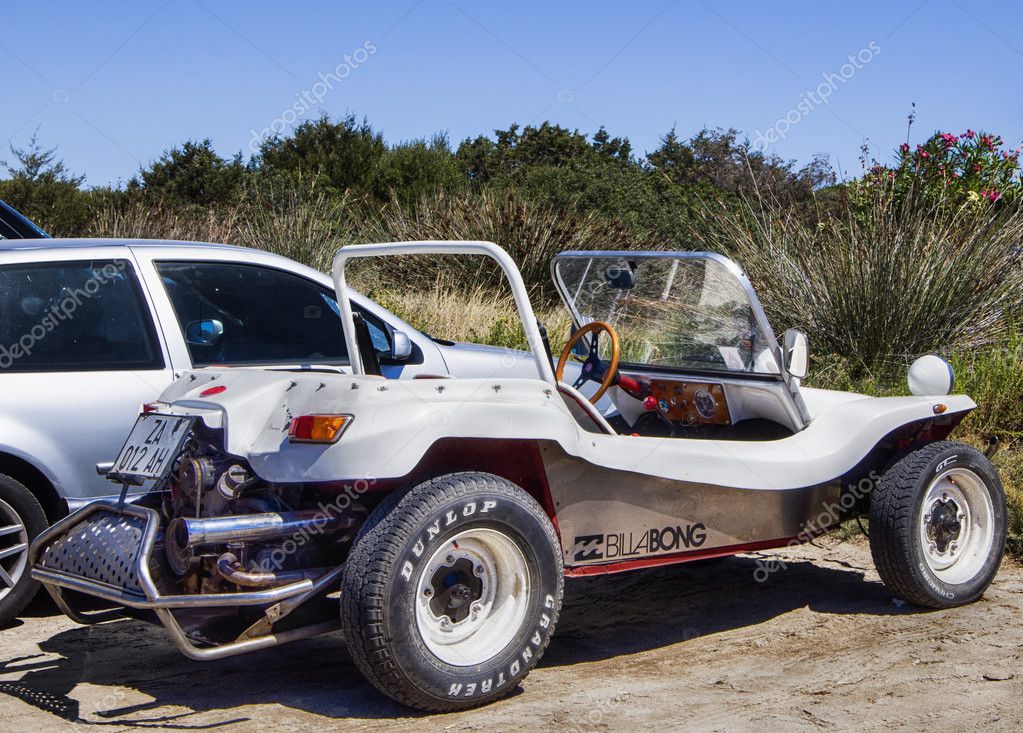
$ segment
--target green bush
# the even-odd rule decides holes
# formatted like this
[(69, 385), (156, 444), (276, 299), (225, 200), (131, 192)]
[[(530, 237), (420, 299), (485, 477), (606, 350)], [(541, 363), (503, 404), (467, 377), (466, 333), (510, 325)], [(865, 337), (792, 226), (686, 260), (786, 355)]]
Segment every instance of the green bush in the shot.
[(893, 184), (900, 198), (911, 200), (919, 196), (933, 201), (943, 200), (956, 207), (966, 203), (974, 207), (997, 203), (1008, 204), (1019, 200), (1023, 189), (1019, 165), (1020, 147), (1013, 150), (1006, 149), (1002, 138), (996, 134), (968, 130), (958, 136), (947, 132), (936, 132), (925, 142), (912, 149), (908, 142), (900, 146), (896, 163), (893, 167), (874, 164), (859, 185), (869, 195), (870, 188)]

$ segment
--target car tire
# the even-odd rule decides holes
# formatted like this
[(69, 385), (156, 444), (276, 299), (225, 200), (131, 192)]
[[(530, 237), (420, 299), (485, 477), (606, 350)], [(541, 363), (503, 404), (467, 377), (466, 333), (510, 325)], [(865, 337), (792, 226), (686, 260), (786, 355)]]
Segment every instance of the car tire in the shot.
[(549, 518), (537, 502), (518, 486), (492, 474), (474, 472), (445, 475), (389, 497), (369, 516), (346, 562), (341, 583), (341, 625), (351, 655), (364, 676), (386, 695), (407, 706), (425, 711), (442, 712), (471, 708), (497, 700), (515, 688), (539, 660), (552, 635), (560, 612), (564, 580), (560, 543)]
[(28, 544), (48, 526), (45, 513), (37, 498), (19, 481), (0, 473), (0, 627), (4, 627), (18, 616), (34, 597), (40, 585), (30, 577), (28, 565)]
[(901, 456), (885, 471), (871, 495), (869, 537), (873, 560), (882, 580), (897, 597), (918, 606), (939, 609), (963, 605), (979, 599), (992, 581), (1001, 563), (1006, 541), (1006, 503), (1004, 491), (996, 470), (983, 454), (964, 444), (943, 440), (911, 450)]

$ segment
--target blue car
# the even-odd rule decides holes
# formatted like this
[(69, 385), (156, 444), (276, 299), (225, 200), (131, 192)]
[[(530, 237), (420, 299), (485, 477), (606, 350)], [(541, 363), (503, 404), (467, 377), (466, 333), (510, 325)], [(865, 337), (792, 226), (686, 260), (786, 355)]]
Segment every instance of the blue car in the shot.
[(29, 239), (48, 238), (49, 235), (5, 202), (0, 199), (0, 239)]

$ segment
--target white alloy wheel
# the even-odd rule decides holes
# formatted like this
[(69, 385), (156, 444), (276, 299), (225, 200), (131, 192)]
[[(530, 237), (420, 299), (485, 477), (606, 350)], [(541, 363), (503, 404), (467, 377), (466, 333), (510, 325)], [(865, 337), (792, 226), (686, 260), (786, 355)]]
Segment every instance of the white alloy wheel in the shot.
[(475, 528), (459, 533), (431, 556), (419, 578), (416, 605), (416, 620), (419, 633), (426, 647), (440, 660), (449, 665), (466, 667), (480, 664), (496, 656), (509, 645), (519, 632), (527, 614), (532, 580), (524, 554), (515, 541), (500, 531), (487, 528)]
[(927, 488), (919, 510), (918, 535), (924, 559), (932, 572), (943, 582), (953, 585), (969, 582), (984, 566), (990, 555), (995, 539), (995, 526), (994, 509), (990, 494), (979, 475), (966, 468), (954, 468), (936, 477)]

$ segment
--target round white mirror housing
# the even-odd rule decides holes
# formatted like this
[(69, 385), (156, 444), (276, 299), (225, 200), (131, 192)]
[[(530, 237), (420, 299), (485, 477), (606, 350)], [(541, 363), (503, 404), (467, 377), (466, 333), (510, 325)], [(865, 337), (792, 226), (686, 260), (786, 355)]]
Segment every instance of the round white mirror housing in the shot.
[(909, 369), (907, 382), (911, 393), (916, 396), (934, 396), (951, 394), (955, 382), (953, 369), (949, 362), (934, 354), (923, 356), (914, 361)]

